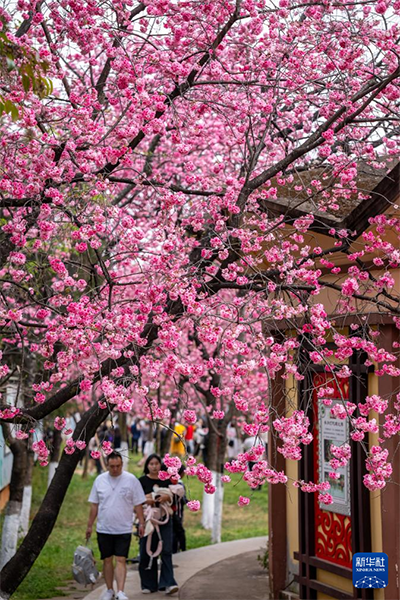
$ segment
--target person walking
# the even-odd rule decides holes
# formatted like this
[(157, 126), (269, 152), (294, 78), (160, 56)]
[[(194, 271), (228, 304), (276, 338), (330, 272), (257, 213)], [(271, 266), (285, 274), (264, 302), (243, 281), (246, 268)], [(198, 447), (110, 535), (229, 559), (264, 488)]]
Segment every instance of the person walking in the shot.
[(170, 454), (182, 457), (186, 454), (186, 449), (183, 441), (185, 438), (186, 428), (182, 423), (176, 422), (174, 426), (174, 431), (172, 435), (170, 447)]
[(145, 447), (150, 438), (150, 425), (147, 421), (142, 419), (139, 424), (140, 432), (141, 446), (141, 450), (143, 457), (145, 454)]
[(208, 429), (202, 420), (199, 420), (196, 425), (196, 428), (194, 433), (195, 447), (194, 452), (194, 456), (201, 455), (204, 463), (206, 463), (207, 455), (208, 433)]
[[(172, 558), (173, 533), (172, 510), (173, 493), (169, 489), (169, 484), (168, 480), (163, 481), (157, 478), (162, 466), (161, 458), (156, 454), (150, 454), (146, 460), (144, 467), (144, 474), (139, 480), (146, 495), (146, 526), (145, 537), (140, 538), (140, 551), (139, 572), (141, 581), (142, 593), (147, 594), (159, 591), (164, 591), (169, 595), (179, 592), (179, 588), (174, 577)], [(157, 558), (159, 554), (161, 558), (161, 569), (159, 583), (158, 578)]]
[(241, 450), (241, 443), (237, 433), (236, 421), (232, 420), (228, 425), (226, 433), (227, 433), (228, 444), (227, 445), (227, 457), (229, 461), (235, 460)]
[[(186, 534), (183, 523), (184, 513), (184, 506), (187, 504), (186, 491), (182, 478), (186, 469), (183, 464), (178, 471), (179, 477), (177, 482), (177, 486), (171, 486), (172, 489), (175, 489), (173, 505), (172, 507), (174, 512), (172, 517), (173, 523), (173, 554), (174, 554), (180, 551), (186, 551)], [(180, 490), (182, 493), (177, 494), (175, 490)]]
[[(144, 521), (143, 504), (146, 500), (142, 486), (134, 475), (123, 470), (123, 462), (120, 454), (114, 451), (107, 456), (107, 471), (98, 476), (94, 482), (88, 500), (91, 504), (86, 533), (87, 541), (91, 536), (94, 523), (97, 517), (97, 539), (103, 565), (103, 572), (107, 588), (100, 600), (129, 600), (124, 591), (126, 576), (126, 559), (128, 555), (131, 539), (134, 516), (135, 511), (139, 521), (139, 536), (144, 536)], [(117, 585), (117, 592), (116, 597), (113, 588), (114, 574)]]
[(186, 448), (188, 454), (193, 455), (194, 451), (194, 426), (190, 423), (186, 428), (185, 436)]
[(139, 452), (139, 441), (141, 436), (141, 432), (139, 428), (138, 429), (138, 424), (139, 420), (136, 418), (133, 422), (130, 428), (131, 436), (131, 450), (134, 454)]

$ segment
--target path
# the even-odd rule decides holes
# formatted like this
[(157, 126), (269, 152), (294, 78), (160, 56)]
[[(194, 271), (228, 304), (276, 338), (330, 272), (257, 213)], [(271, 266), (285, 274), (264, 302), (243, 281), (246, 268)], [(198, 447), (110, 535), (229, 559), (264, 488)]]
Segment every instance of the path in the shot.
[(189, 579), (180, 589), (179, 600), (268, 600), (268, 580), (265, 571), (257, 560), (260, 550), (253, 550), (218, 562), (211, 566), (200, 571)]
[[(246, 539), (222, 543), (191, 550), (174, 555), (173, 560), (176, 569), (175, 576), (180, 587), (180, 592), (171, 597), (181, 600), (244, 600), (268, 600), (268, 580), (266, 574), (257, 561), (257, 555), (264, 553), (267, 541), (266, 536)], [(131, 600), (143, 600), (146, 596), (141, 593), (139, 575), (136, 566), (128, 568), (128, 572), (125, 592)], [(85, 596), (83, 600), (99, 600), (106, 586), (102, 585)], [(165, 592), (151, 593), (150, 600), (158, 600), (166, 597)]]

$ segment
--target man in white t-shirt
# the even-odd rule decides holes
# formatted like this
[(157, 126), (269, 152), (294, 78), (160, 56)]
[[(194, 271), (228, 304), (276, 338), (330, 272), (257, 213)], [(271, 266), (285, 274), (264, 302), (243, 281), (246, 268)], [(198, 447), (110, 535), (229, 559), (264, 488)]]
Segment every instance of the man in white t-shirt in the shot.
[[(86, 534), (86, 539), (90, 539), (94, 522), (97, 517), (97, 538), (103, 564), (103, 572), (107, 588), (100, 600), (129, 600), (124, 591), (126, 575), (126, 559), (128, 555), (131, 539), (135, 511), (139, 521), (139, 536), (142, 537), (144, 533), (144, 525), (143, 504), (146, 500), (141, 484), (134, 475), (123, 470), (123, 463), (121, 455), (114, 451), (107, 457), (107, 467), (108, 471), (98, 476), (95, 480), (88, 500), (91, 505)], [(113, 587), (114, 573), (118, 590), (115, 597)]]

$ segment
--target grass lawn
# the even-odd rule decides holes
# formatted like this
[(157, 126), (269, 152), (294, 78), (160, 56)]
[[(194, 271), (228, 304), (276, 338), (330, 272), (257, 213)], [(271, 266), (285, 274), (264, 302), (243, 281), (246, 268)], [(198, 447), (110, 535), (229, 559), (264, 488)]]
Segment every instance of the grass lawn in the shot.
[[(71, 578), (71, 566), (76, 545), (84, 543), (89, 506), (87, 500), (94, 477), (84, 479), (77, 473), (71, 483), (54, 529), (42, 552), (28, 575), (12, 598), (16, 600), (36, 600), (62, 595), (57, 586), (64, 586)], [(224, 505), (222, 529), (222, 541), (226, 541), (262, 535), (267, 535), (267, 488), (249, 495), (249, 487), (237, 476), (232, 476), (232, 482), (224, 486)], [(201, 513), (191, 513), (185, 510), (185, 525), (188, 549), (199, 547), (210, 544), (210, 532), (201, 528)], [(47, 470), (36, 466), (34, 470), (33, 497), (32, 514), (37, 510), (46, 490)], [(189, 498), (202, 500), (202, 485), (191, 477), (189, 482), (185, 482)], [(239, 495), (251, 496), (251, 503), (248, 507), (238, 508), (237, 503)], [(131, 459), (129, 469), (139, 477), (143, 470), (136, 468), (137, 457)], [(133, 537), (130, 556), (136, 556), (138, 547), (137, 540)], [(99, 559), (97, 545), (94, 539), (93, 547), (96, 559)]]

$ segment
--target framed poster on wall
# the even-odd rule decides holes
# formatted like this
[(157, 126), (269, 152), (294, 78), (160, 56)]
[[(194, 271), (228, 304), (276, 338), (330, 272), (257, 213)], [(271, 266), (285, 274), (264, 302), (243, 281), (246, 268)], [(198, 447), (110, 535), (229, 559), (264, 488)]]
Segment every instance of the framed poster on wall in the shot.
[(319, 437), (318, 435), (319, 447), (319, 482), (328, 481), (331, 487), (329, 491), (333, 498), (333, 504), (330, 505), (320, 504), (320, 508), (324, 510), (348, 516), (351, 514), (350, 493), (350, 460), (347, 465), (336, 470), (340, 474), (339, 479), (334, 480), (329, 477), (329, 473), (333, 470), (328, 462), (333, 458), (330, 449), (332, 444), (339, 446), (349, 442), (349, 424), (348, 419), (341, 419), (331, 416), (331, 408), (338, 403), (342, 404), (341, 400), (333, 400), (330, 407), (325, 406), (322, 399), (320, 399), (318, 405)]

